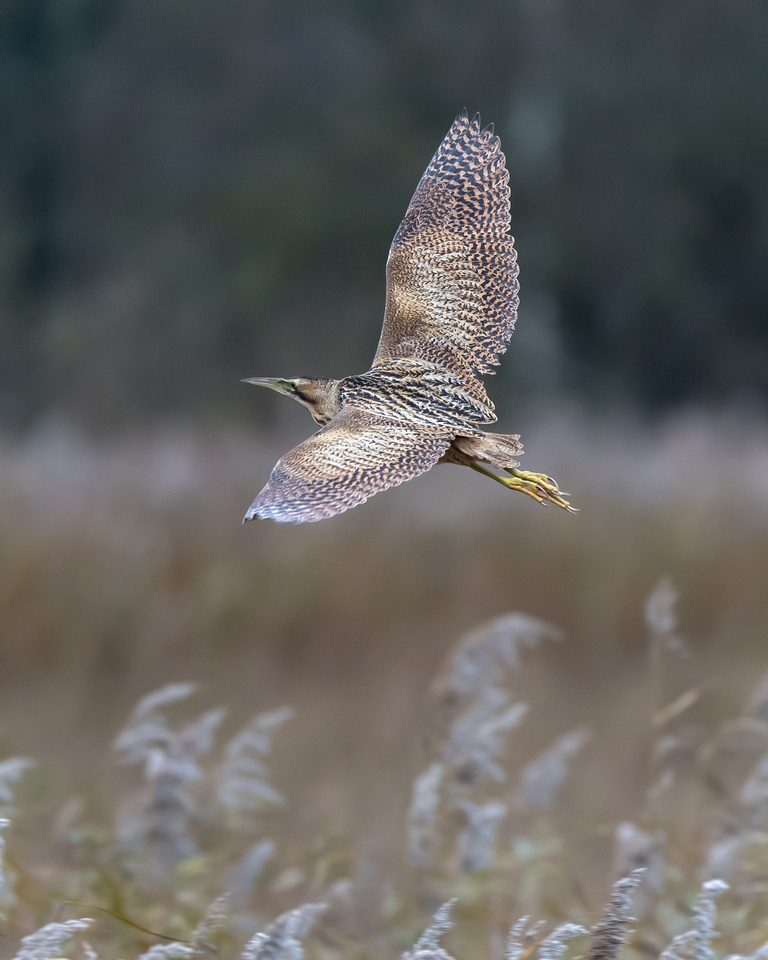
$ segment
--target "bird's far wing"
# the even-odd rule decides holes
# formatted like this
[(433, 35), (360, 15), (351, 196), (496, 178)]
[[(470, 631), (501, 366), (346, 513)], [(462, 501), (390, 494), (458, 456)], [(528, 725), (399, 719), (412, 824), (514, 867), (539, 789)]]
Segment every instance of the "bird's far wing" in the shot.
[(465, 376), (491, 371), (504, 351), (515, 324), (518, 302), (517, 262), (510, 232), (509, 177), (499, 142), (491, 126), (481, 130), (478, 114), (470, 121), (464, 113), (456, 119), (422, 177), (391, 246), (388, 260), (385, 318), (374, 365), (399, 357), (420, 357)]
[(270, 518), (278, 522), (299, 523), (317, 521), (344, 511), (361, 503), (377, 493), (426, 472), (438, 461), (454, 438), (450, 428), (415, 424), (370, 414), (356, 407), (347, 406), (323, 428), (282, 457), (275, 466), (268, 482), (246, 513), (244, 522), (257, 518)]

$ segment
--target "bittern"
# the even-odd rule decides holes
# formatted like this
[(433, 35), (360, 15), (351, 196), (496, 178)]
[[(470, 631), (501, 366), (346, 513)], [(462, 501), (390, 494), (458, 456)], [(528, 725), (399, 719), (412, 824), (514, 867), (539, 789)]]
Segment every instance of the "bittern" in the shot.
[(485, 433), (480, 427), (495, 421), (494, 408), (478, 375), (492, 373), (506, 347), (516, 322), (519, 290), (517, 257), (511, 236), (509, 174), (492, 124), (481, 130), (479, 115), (470, 120), (465, 112), (458, 116), (423, 174), (392, 243), (386, 266), (386, 305), (381, 337), (370, 371), (338, 380), (253, 378), (245, 380), (294, 398), (309, 410), (320, 430), (282, 457), (244, 517), (244, 522), (258, 517), (293, 523), (318, 521), (354, 507), (379, 492), (424, 473), (439, 462), (462, 464), (538, 501), (573, 510), (550, 476), (521, 470), (515, 458), (523, 452), (519, 436)]

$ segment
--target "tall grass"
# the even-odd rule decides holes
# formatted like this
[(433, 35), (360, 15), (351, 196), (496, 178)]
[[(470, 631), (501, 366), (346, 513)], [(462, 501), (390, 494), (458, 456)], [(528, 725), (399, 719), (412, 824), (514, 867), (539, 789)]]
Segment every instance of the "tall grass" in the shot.
[[(644, 771), (648, 786), (638, 797), (641, 824), (614, 824), (614, 862), (622, 870), (590, 934), (590, 885), (605, 890), (609, 866), (594, 856), (587, 876), (574, 853), (589, 825), (566, 816), (571, 775), (577, 773), (582, 749), (597, 753), (605, 778), (612, 773), (610, 758), (583, 731), (559, 737), (539, 758), (519, 769), (509, 747), (525, 715), (522, 702), (510, 703), (528, 658), (539, 656), (539, 642), (560, 636), (551, 626), (514, 613), (488, 623), (460, 639), (433, 685), (439, 733), (428, 752), (439, 756), (414, 783), (409, 826), (411, 863), (387, 864), (374, 883), (361, 872), (365, 853), (335, 849), (319, 838), (305, 850), (266, 838), (266, 810), (284, 799), (268, 782), (272, 741), (291, 713), (285, 709), (258, 715), (228, 742), (216, 737), (225, 711), (209, 708), (191, 719), (185, 716), (195, 686), (181, 681), (147, 694), (135, 706), (113, 744), (113, 763), (140, 767), (136, 784), (108, 791), (113, 805), (106, 821), (84, 802), (75, 810), (40, 810), (21, 790), (30, 765), (19, 757), (6, 761), (2, 795), (12, 844), (0, 847), (6, 953), (20, 960), (45, 960), (88, 931), (79, 949), (87, 957), (131, 955), (153, 960), (221, 955), (253, 960), (301, 960), (310, 930), (317, 926), (316, 956), (392, 955), (411, 940), (403, 960), (445, 960), (488, 955), (520, 960), (535, 951), (540, 960), (561, 960), (571, 940), (586, 941), (588, 960), (614, 960), (628, 940), (632, 952), (669, 960), (710, 960), (745, 947), (761, 958), (768, 929), (768, 867), (763, 856), (768, 842), (768, 735), (762, 682), (739, 716), (690, 736), (688, 716), (697, 698), (673, 691), (673, 699), (659, 712), (651, 696), (650, 759)], [(658, 659), (689, 655), (679, 640), (673, 588), (663, 579), (646, 602), (650, 674), (660, 675)], [(726, 787), (717, 758), (724, 747), (743, 756), (742, 773)], [(416, 931), (425, 910), (451, 893), (420, 937)], [(267, 918), (291, 900), (295, 903), (269, 924)], [(722, 935), (724, 945), (716, 955), (711, 942)], [(455, 939), (450, 951), (440, 941), (450, 933)], [(716, 898), (724, 904), (717, 919)]]
[[(40, 937), (51, 957), (74, 931), (74, 949), (103, 956), (276, 956), (360, 956), (443, 950), (459, 959), (580, 953), (609, 957), (638, 918), (627, 949), (651, 956), (753, 955), (767, 938), (768, 748), (763, 673), (768, 602), (768, 531), (759, 476), (762, 434), (756, 429), (730, 437), (729, 463), (713, 462), (690, 424), (656, 436), (607, 439), (584, 428), (543, 428), (528, 465), (545, 467), (570, 487), (583, 512), (576, 518), (539, 508), (459, 470), (439, 470), (332, 523), (303, 528), (239, 527), (240, 508), (271, 464), (272, 451), (241, 438), (180, 433), (100, 447), (62, 431), (6, 446), (0, 466), (0, 610), (4, 763), (0, 762), (0, 815), (5, 817), (1, 895), (8, 956), (36, 945), (20, 941), (51, 925), (90, 916), (88, 930), (56, 926)], [(433, 938), (417, 946), (429, 916), (454, 897)]]

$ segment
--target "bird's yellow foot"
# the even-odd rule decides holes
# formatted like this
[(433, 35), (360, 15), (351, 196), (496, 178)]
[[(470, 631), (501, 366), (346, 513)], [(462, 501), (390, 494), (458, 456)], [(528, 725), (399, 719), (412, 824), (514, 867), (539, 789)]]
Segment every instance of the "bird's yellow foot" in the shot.
[(498, 478), (500, 482), (510, 489), (518, 490), (542, 504), (553, 503), (573, 514), (579, 511), (564, 498), (570, 494), (560, 491), (556, 481), (552, 478), (544, 474), (512, 468), (505, 468), (505, 472), (509, 474), (509, 478)]
[(574, 514), (579, 511), (563, 498), (570, 495), (559, 490), (555, 480), (547, 475), (520, 470), (516, 468), (503, 468), (510, 477), (503, 477), (481, 465), (471, 461), (468, 465), (474, 470), (496, 481), (509, 489), (518, 490), (542, 504), (553, 503)]

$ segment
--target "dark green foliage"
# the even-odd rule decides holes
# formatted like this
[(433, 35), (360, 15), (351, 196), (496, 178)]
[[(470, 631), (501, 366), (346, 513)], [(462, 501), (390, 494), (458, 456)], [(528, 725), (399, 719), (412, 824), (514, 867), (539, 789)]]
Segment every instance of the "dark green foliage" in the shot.
[(24, 426), (55, 406), (97, 428), (135, 422), (150, 414), (251, 411), (253, 399), (237, 378), (257, 374), (335, 376), (366, 369), (378, 339), (387, 248), (420, 175), (456, 113), (465, 107), (496, 123), (512, 176), (513, 225), (523, 266), (520, 326), (501, 377), (511, 400), (534, 399), (564, 390), (598, 402), (610, 398), (655, 409), (694, 399), (763, 399), (768, 391), (768, 270), (767, 101), (768, 10), (760, 0), (731, 5), (712, 0), (635, 4), (628, 11), (609, 0), (578, 3), (486, 0), (478, 7), (459, 2), (269, 2), (198, 0), (7, 0), (0, 11), (0, 423)]

